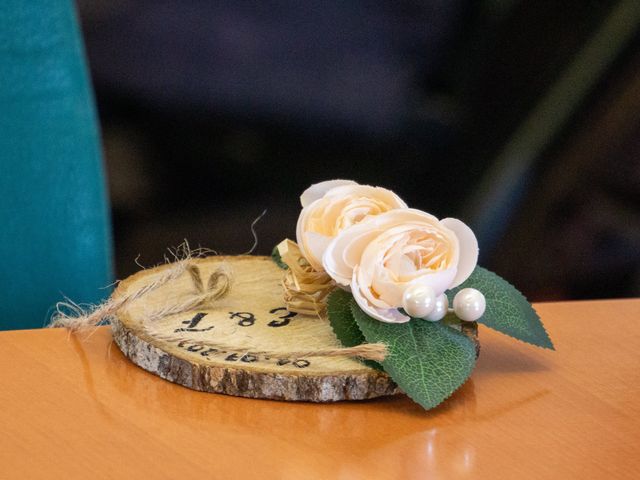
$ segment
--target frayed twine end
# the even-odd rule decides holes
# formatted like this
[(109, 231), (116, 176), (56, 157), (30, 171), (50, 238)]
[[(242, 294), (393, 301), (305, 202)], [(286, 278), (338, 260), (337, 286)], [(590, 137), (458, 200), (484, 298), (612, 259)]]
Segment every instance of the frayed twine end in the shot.
[[(195, 292), (182, 298), (178, 303), (168, 304), (146, 315), (144, 321), (144, 329), (155, 338), (168, 342), (183, 341), (186, 337), (175, 335), (168, 335), (157, 330), (154, 323), (165, 317), (195, 310), (201, 308), (213, 308), (215, 302), (228, 294), (232, 287), (233, 273), (229, 266), (223, 263), (213, 272), (205, 282), (202, 277), (200, 268), (193, 262), (195, 258), (210, 254), (212, 250), (202, 249), (191, 250), (186, 242), (170, 252), (173, 262), (167, 258), (168, 267), (158, 276), (148, 283), (128, 294), (110, 298), (98, 305), (80, 305), (68, 299), (56, 304), (56, 312), (52, 317), (49, 328), (66, 328), (73, 332), (94, 328), (100, 325), (108, 324), (118, 311), (163, 286), (174, 281), (186, 273), (190, 276)], [(263, 350), (244, 344), (201, 341), (188, 338), (190, 342), (200, 344), (204, 346), (238, 352), (247, 352), (267, 355), (277, 358), (332, 357), (348, 357), (366, 360), (383, 361), (388, 353), (386, 344), (364, 344), (352, 347), (340, 348), (308, 349), (304, 351), (286, 350)]]
[[(169, 267), (158, 277), (129, 294), (116, 297), (112, 296), (98, 305), (81, 305), (67, 299), (56, 304), (56, 311), (53, 315), (49, 324), (48, 328), (58, 328), (63, 327), (75, 331), (81, 330), (109, 323), (110, 319), (121, 309), (183, 275), (184, 271), (189, 271), (196, 287), (197, 295), (186, 299), (181, 306), (190, 307), (204, 303), (208, 304), (224, 295), (229, 291), (231, 283), (231, 273), (228, 268), (214, 272), (209, 280), (209, 291), (205, 292), (204, 286), (198, 277), (198, 283), (194, 280), (199, 271), (193, 262), (195, 258), (201, 257), (213, 251), (201, 248), (191, 249), (186, 239), (181, 245), (174, 249), (169, 249), (169, 255), (173, 262), (165, 255), (165, 260)], [(226, 277), (224, 281), (220, 281), (222, 277)]]

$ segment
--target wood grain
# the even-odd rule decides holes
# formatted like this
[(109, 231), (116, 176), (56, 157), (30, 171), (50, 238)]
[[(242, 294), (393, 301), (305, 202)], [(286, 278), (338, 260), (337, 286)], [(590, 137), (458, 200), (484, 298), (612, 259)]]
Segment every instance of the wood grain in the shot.
[(440, 408), (426, 413), (403, 395), (365, 401), (318, 404), (256, 400), (197, 392), (163, 380), (133, 365), (113, 344), (109, 327), (101, 327), (90, 337), (70, 335), (62, 329), (0, 332), (0, 359), (2, 383), (0, 390), (0, 479), (166, 478), (275, 479), (427, 479), (636, 479), (640, 470), (640, 330), (635, 327), (640, 317), (640, 300), (536, 304), (558, 351), (539, 350), (482, 328), (482, 354), (471, 380)]
[[(139, 366), (168, 380), (196, 390), (247, 397), (297, 401), (327, 402), (368, 399), (398, 393), (398, 388), (387, 374), (348, 357), (278, 356), (256, 353), (265, 350), (289, 352), (339, 348), (340, 344), (332, 331), (327, 319), (289, 313), (284, 306), (282, 286), (283, 271), (269, 257), (253, 256), (214, 256), (195, 261), (204, 282), (221, 264), (232, 273), (233, 285), (228, 294), (209, 308), (196, 310), (151, 321), (145, 320), (150, 313), (191, 293), (195, 289), (188, 275), (153, 292), (127, 310), (120, 313), (113, 323), (113, 338), (124, 354)], [(126, 295), (152, 281), (166, 270), (166, 266), (144, 270), (120, 283), (115, 296)], [(464, 331), (477, 342), (477, 325), (465, 321)], [(215, 348), (207, 348), (193, 342), (210, 342)], [(219, 342), (226, 345), (239, 345), (243, 348), (218, 347)], [(147, 331), (152, 325), (154, 332)]]
[[(145, 322), (149, 312), (178, 301), (193, 292), (193, 283), (188, 275), (153, 292), (125, 312), (121, 312), (113, 323), (113, 339), (126, 356), (139, 366), (168, 380), (196, 390), (254, 398), (321, 402), (373, 398), (397, 393), (397, 386), (385, 373), (369, 367), (352, 358), (274, 356), (255, 353), (259, 351), (303, 351), (322, 348), (333, 349), (341, 347), (326, 319), (290, 313), (285, 309), (281, 284), (283, 272), (269, 257), (244, 256), (234, 257), (215, 256), (195, 261), (204, 282), (222, 264), (231, 273), (233, 285), (228, 294), (215, 302), (212, 307)], [(163, 266), (140, 272), (121, 283), (114, 295), (124, 295), (150, 282), (168, 267)], [(214, 349), (196, 345), (197, 341), (210, 342)], [(178, 336), (177, 340), (165, 341), (162, 336)], [(155, 332), (146, 331), (151, 325)]]

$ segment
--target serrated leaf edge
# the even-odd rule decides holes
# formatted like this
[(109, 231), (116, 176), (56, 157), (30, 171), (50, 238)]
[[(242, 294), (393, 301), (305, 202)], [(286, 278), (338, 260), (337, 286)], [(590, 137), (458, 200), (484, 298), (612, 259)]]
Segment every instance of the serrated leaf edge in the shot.
[[(345, 345), (340, 337), (341, 336), (337, 333), (331, 320), (331, 316), (330, 312), (329, 305), (330, 298), (335, 292), (340, 290), (338, 287), (329, 294), (329, 298), (327, 300), (327, 318), (330, 326), (335, 336), (343, 347), (348, 347), (351, 345)], [(364, 365), (379, 371), (385, 371), (381, 363), (373, 360), (369, 360), (357, 359)], [(349, 301), (347, 307), (353, 321), (353, 323), (360, 333), (361, 337), (363, 341), (360, 344), (366, 343), (366, 338), (365, 338), (353, 316), (353, 312), (351, 308), (351, 300), (354, 296), (349, 295), (350, 300)]]
[[(535, 314), (544, 332), (549, 343), (549, 345), (539, 345), (535, 343), (524, 340), (501, 330), (495, 328), (482, 322), (482, 316), (477, 322), (487, 328), (514, 339), (522, 343), (536, 347), (555, 351), (555, 347), (545, 326), (537, 311), (527, 297), (515, 286), (503, 277), (488, 269), (481, 267), (488, 273), (499, 280), (503, 281), (511, 287), (523, 297), (529, 305)], [(474, 288), (471, 284), (470, 288)]]
[[(434, 409), (439, 406), (450, 398), (468, 382), (477, 364), (477, 358), (474, 354), (472, 366), (462, 383), (437, 403), (429, 407), (426, 407), (412, 395), (404, 390), (398, 384), (398, 389), (414, 402), (419, 405), (427, 411)], [(354, 321), (357, 323), (354, 309), (359, 308), (354, 300), (350, 304), (351, 313), (354, 317)], [(385, 371), (397, 385), (397, 382), (390, 373)], [(452, 330), (457, 331), (457, 330), (447, 325), (448, 328), (452, 328)], [(412, 334), (412, 338), (415, 340), (415, 335)], [(363, 312), (366, 316), (366, 312)], [(457, 332), (463, 335), (461, 332)]]
[[(334, 334), (343, 347), (349, 347), (343, 344), (339, 336), (334, 327), (334, 325), (331, 319), (331, 310), (330, 306), (331, 302), (331, 298), (335, 293), (339, 289), (334, 289), (327, 298), (327, 316), (328, 322)], [(351, 309), (350, 301), (349, 303), (349, 312), (353, 319), (353, 312)], [(357, 327), (357, 324), (354, 318), (353, 320)], [(364, 339), (364, 333), (363, 335), (361, 331), (362, 337)]]

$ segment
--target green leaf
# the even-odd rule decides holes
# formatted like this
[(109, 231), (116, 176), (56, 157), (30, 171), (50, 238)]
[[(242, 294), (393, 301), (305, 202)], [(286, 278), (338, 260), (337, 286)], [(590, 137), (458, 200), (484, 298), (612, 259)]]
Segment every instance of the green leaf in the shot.
[(456, 293), (464, 288), (474, 288), (482, 292), (486, 300), (486, 309), (484, 315), (478, 321), (486, 326), (522, 341), (544, 348), (554, 349), (553, 344), (536, 312), (523, 295), (513, 286), (505, 280), (494, 273), (481, 267), (476, 267), (473, 273), (463, 284), (448, 292), (449, 298), (451, 304)]
[(351, 305), (352, 314), (359, 328), (368, 342), (372, 343), (381, 342), (388, 345), (389, 353), (382, 363), (384, 369), (406, 394), (426, 409), (430, 409), (438, 405), (447, 398), (464, 383), (471, 373), (475, 365), (476, 355), (475, 345), (471, 339), (464, 334), (439, 322), (431, 322), (412, 318), (408, 323), (394, 324), (386, 323), (373, 319), (364, 313), (353, 299)]
[(272, 260), (281, 268), (284, 269), (288, 269), (288, 266), (283, 262), (278, 250), (277, 246), (273, 248), (271, 255)]
[(365, 342), (365, 338), (355, 321), (350, 306), (353, 296), (349, 293), (337, 287), (329, 296), (327, 302), (327, 311), (330, 324), (336, 336), (344, 347), (350, 347), (359, 345)]
[[(327, 302), (327, 312), (330, 324), (336, 336), (344, 347), (350, 347), (359, 345), (367, 342), (355, 321), (351, 309), (351, 301), (353, 296), (349, 293), (337, 287), (329, 296)], [(379, 363), (372, 360), (364, 360), (363, 363), (368, 366), (380, 370), (384, 370)]]

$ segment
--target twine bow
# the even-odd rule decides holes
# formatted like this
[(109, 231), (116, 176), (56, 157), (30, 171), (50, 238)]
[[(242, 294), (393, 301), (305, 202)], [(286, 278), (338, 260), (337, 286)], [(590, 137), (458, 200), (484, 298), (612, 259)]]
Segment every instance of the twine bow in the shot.
[(200, 270), (194, 261), (189, 251), (187, 257), (170, 264), (161, 274), (132, 292), (113, 297), (98, 305), (85, 308), (71, 301), (59, 302), (56, 306), (56, 311), (48, 327), (63, 327), (75, 332), (107, 323), (121, 310), (142, 299), (152, 292), (176, 280), (186, 273), (190, 276), (195, 292), (184, 295), (177, 303), (169, 303), (143, 317), (143, 328), (150, 337), (169, 342), (178, 342), (186, 340), (193, 344), (216, 348), (223, 351), (241, 352), (266, 355), (283, 359), (313, 357), (354, 357), (379, 361), (383, 360), (388, 352), (385, 344), (364, 344), (347, 348), (339, 348), (309, 349), (304, 351), (286, 350), (268, 350), (236, 342), (232, 339), (222, 340), (202, 340), (183, 335), (166, 334), (157, 328), (158, 320), (169, 316), (201, 309), (213, 308), (216, 301), (220, 300), (230, 292), (233, 281), (232, 270), (222, 262), (204, 283)]

